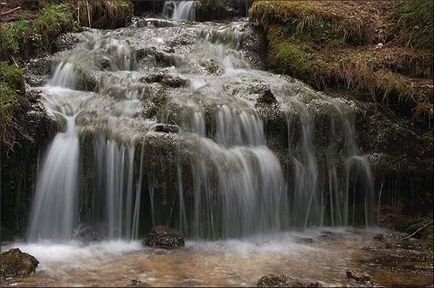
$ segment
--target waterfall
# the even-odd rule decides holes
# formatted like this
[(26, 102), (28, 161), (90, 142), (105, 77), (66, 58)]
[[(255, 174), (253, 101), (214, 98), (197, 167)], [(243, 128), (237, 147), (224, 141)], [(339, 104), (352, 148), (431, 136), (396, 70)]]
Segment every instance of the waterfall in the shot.
[[(193, 182), (193, 196), (194, 200), (191, 227), (187, 223), (183, 223), (184, 216), (180, 220), (180, 226), (186, 233), (197, 237), (214, 238), (227, 238), (281, 230), (287, 226), (287, 221), (280, 216), (288, 213), (288, 204), (285, 192), (286, 188), (282, 171), (279, 161), (272, 152), (265, 145), (263, 123), (253, 112), (239, 111), (226, 105), (220, 105), (216, 114), (216, 131), (213, 140), (195, 133), (192, 136), (197, 143), (197, 156), (193, 160), (192, 168)], [(193, 131), (200, 131), (204, 124), (196, 120), (206, 118), (197, 116), (199, 112), (195, 112), (188, 126)], [(181, 206), (181, 216), (186, 214), (187, 207)]]
[(195, 11), (194, 9), (195, 1), (166, 1), (163, 8), (163, 15), (165, 15), (173, 20), (195, 20)]
[[(374, 223), (372, 209), (375, 200), (372, 174), (367, 158), (357, 146), (353, 112), (350, 102), (324, 95), (293, 79), (253, 69), (239, 42), (249, 28), (245, 22), (206, 24), (187, 23), (171, 21), (172, 25), (162, 28), (153, 26), (120, 28), (116, 30), (87, 31), (78, 33), (79, 42), (75, 48), (55, 55), (52, 75), (44, 87), (40, 87), (44, 105), (61, 127), (66, 123), (66, 130), (57, 134), (45, 153), (45, 158), (38, 175), (29, 227), (29, 239), (68, 239), (78, 225), (89, 226), (90, 230), (103, 227), (104, 237), (110, 239), (137, 239), (153, 225), (163, 224), (176, 226), (190, 238), (221, 239), (270, 233), (313, 226), (342, 226)], [(168, 1), (165, 5), (166, 13), (173, 7), (173, 19), (191, 19), (194, 12), (194, 1)], [(269, 102), (260, 100), (265, 96), (273, 98)]]
[(67, 117), (66, 131), (57, 134), (49, 147), (40, 172), (38, 176), (37, 183), (30, 220), (30, 226), (28, 232), (28, 238), (31, 240), (46, 239), (69, 239), (72, 234), (77, 214), (77, 202), (79, 155), (79, 144), (78, 137), (75, 125), (75, 116)]

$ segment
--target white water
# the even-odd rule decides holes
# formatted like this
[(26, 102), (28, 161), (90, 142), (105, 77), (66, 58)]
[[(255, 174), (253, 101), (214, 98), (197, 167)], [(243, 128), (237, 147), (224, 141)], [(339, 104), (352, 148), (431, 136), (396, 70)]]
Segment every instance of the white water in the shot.
[[(240, 40), (249, 28), (243, 21), (226, 24), (188, 24), (171, 21), (169, 25), (124, 28), (111, 31), (87, 31), (76, 35), (81, 40), (76, 48), (56, 55), (56, 65), (46, 86), (40, 87), (47, 110), (63, 127), (67, 118), (66, 132), (58, 133), (48, 149), (38, 179), (29, 227), (29, 239), (67, 239), (84, 231), (100, 230), (104, 239), (136, 239), (145, 233), (150, 225), (171, 223), (191, 237), (227, 239), (288, 230), (293, 227), (357, 225), (372, 223), (373, 182), (368, 162), (357, 146), (351, 102), (332, 98), (314, 91), (297, 81), (251, 68), (240, 47)], [(276, 116), (282, 114), (281, 125), (288, 129), (288, 144), (277, 153), (267, 141), (282, 141), (283, 134), (274, 139), (266, 134), (267, 125), (258, 107), (258, 99), (267, 89), (276, 97)], [(177, 124), (180, 133), (154, 132), (156, 123)], [(183, 80), (176, 88), (162, 82), (178, 78)]]
[[(368, 245), (375, 245), (372, 240), (372, 234), (385, 231), (373, 230), (348, 230), (340, 228), (329, 230), (330, 236), (324, 238), (324, 233), (316, 229), (307, 229), (303, 232), (280, 233), (220, 241), (186, 241), (186, 247), (175, 250), (168, 250), (144, 248), (139, 241), (104, 241), (85, 244), (75, 241), (66, 242), (61, 244), (48, 241), (37, 243), (16, 243), (1, 248), (19, 247), (22, 251), (35, 256), (40, 262), (36, 273), (28, 277), (5, 279), (4, 284), (12, 286), (27, 286), (31, 285), (44, 286), (127, 286), (133, 278), (151, 286), (254, 286), (260, 277), (269, 273), (290, 275), (303, 281), (318, 281), (325, 286), (341, 286), (354, 285), (345, 275), (345, 270), (358, 271), (366, 271), (367, 267), (358, 260), (368, 252), (362, 249)], [(394, 272), (390, 276), (398, 276), (400, 272)], [(425, 275), (424, 277), (432, 280), (432, 275)], [(306, 245), (307, 238), (313, 241)]]
[[(173, 20), (195, 20), (195, 11), (194, 9), (195, 1), (166, 1), (164, 5), (163, 11), (163, 15), (165, 15), (169, 17)], [(170, 13), (169, 11), (171, 11), (171, 15)]]
[(46, 239), (70, 239), (72, 234), (77, 214), (77, 186), (79, 151), (79, 147), (78, 138), (75, 125), (75, 116), (67, 117), (67, 126), (66, 131), (57, 134), (49, 148), (40, 172), (38, 178), (30, 221), (29, 240)]

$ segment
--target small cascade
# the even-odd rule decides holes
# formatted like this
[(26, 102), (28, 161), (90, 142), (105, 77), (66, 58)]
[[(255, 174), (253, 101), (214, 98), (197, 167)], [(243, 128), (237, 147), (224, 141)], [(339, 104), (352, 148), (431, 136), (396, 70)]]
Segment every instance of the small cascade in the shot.
[(41, 169), (38, 177), (30, 220), (30, 226), (28, 232), (28, 237), (31, 240), (48, 239), (68, 239), (72, 236), (73, 228), (76, 223), (77, 211), (77, 202), (79, 163), (79, 144), (77, 130), (75, 124), (76, 115), (67, 118), (66, 131), (57, 134), (48, 149)]
[[(288, 213), (288, 204), (285, 192), (286, 188), (280, 163), (271, 150), (266, 147), (262, 120), (257, 117), (253, 111), (239, 111), (226, 105), (220, 105), (214, 119), (216, 127), (213, 139), (195, 134), (189, 135), (196, 144), (196, 155), (193, 159), (192, 168), (193, 186), (192, 190), (194, 201), (188, 208), (181, 202), (180, 215), (187, 215), (190, 210), (190, 228), (185, 222), (185, 216), (180, 218), (180, 227), (188, 234), (196, 237), (215, 238), (228, 238), (275, 231), (280, 231), (287, 226), (287, 222), (281, 216)], [(187, 126), (192, 131), (201, 131), (205, 125), (197, 119), (205, 119), (205, 115), (199, 116), (196, 110)]]
[[(126, 239), (134, 238), (137, 233), (137, 224), (133, 225), (133, 219), (138, 217), (140, 210), (139, 200), (141, 185), (139, 179), (139, 183), (134, 183), (134, 160), (135, 150), (134, 146), (121, 145), (113, 140), (106, 139), (100, 135), (95, 139), (94, 144), (96, 171), (95, 193), (102, 196), (98, 198), (104, 202), (92, 212), (95, 215), (100, 215), (99, 222), (107, 222), (108, 236), (111, 239), (125, 238)], [(93, 219), (97, 218), (94, 215)]]
[[(34, 88), (41, 90), (45, 106), (61, 127), (66, 123), (65, 132), (58, 133), (48, 148), (38, 176), (29, 228), (29, 239), (68, 239), (76, 226), (93, 228), (102, 227), (104, 239), (135, 239), (142, 236), (153, 225), (162, 224), (176, 226), (190, 238), (221, 239), (271, 233), (313, 226), (343, 226), (375, 223), (371, 209), (375, 206), (373, 178), (367, 159), (357, 146), (351, 102), (317, 93), (298, 81), (267, 72), (252, 69), (240, 42), (249, 27), (245, 22), (222, 24), (171, 22), (164, 27), (145, 20), (149, 24), (112, 30), (92, 30), (78, 33), (79, 42), (75, 48), (55, 55), (52, 76), (44, 87)], [(174, 19), (191, 19), (194, 14), (194, 1), (166, 1), (165, 10)]]
[(162, 14), (165, 15), (173, 20), (195, 20), (195, 11), (194, 9), (195, 1), (166, 1), (164, 5)]

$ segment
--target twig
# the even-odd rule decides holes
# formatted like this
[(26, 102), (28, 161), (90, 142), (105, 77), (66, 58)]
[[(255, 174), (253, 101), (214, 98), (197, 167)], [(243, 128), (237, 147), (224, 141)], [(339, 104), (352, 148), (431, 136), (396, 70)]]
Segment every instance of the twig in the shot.
[(13, 12), (17, 10), (21, 9), (20, 5), (19, 7), (17, 7), (11, 10), (1, 13), (0, 16), (2, 16)]
[(420, 228), (418, 229), (413, 233), (401, 239), (402, 240), (406, 240), (410, 238), (416, 234), (420, 231), (433, 224), (433, 221), (430, 221), (432, 222), (426, 224)]

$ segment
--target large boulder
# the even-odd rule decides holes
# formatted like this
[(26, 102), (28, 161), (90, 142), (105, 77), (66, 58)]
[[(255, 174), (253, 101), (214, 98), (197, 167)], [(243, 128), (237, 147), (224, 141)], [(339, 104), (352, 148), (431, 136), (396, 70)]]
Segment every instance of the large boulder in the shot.
[(0, 262), (0, 277), (20, 277), (29, 275), (35, 271), (37, 266), (38, 266), (39, 262), (36, 258), (29, 254), (22, 252), (17, 247), (8, 251), (1, 253)]
[(144, 242), (144, 245), (157, 248), (170, 249), (177, 248), (185, 246), (184, 236), (181, 233), (169, 228), (165, 226), (154, 226), (148, 234)]

